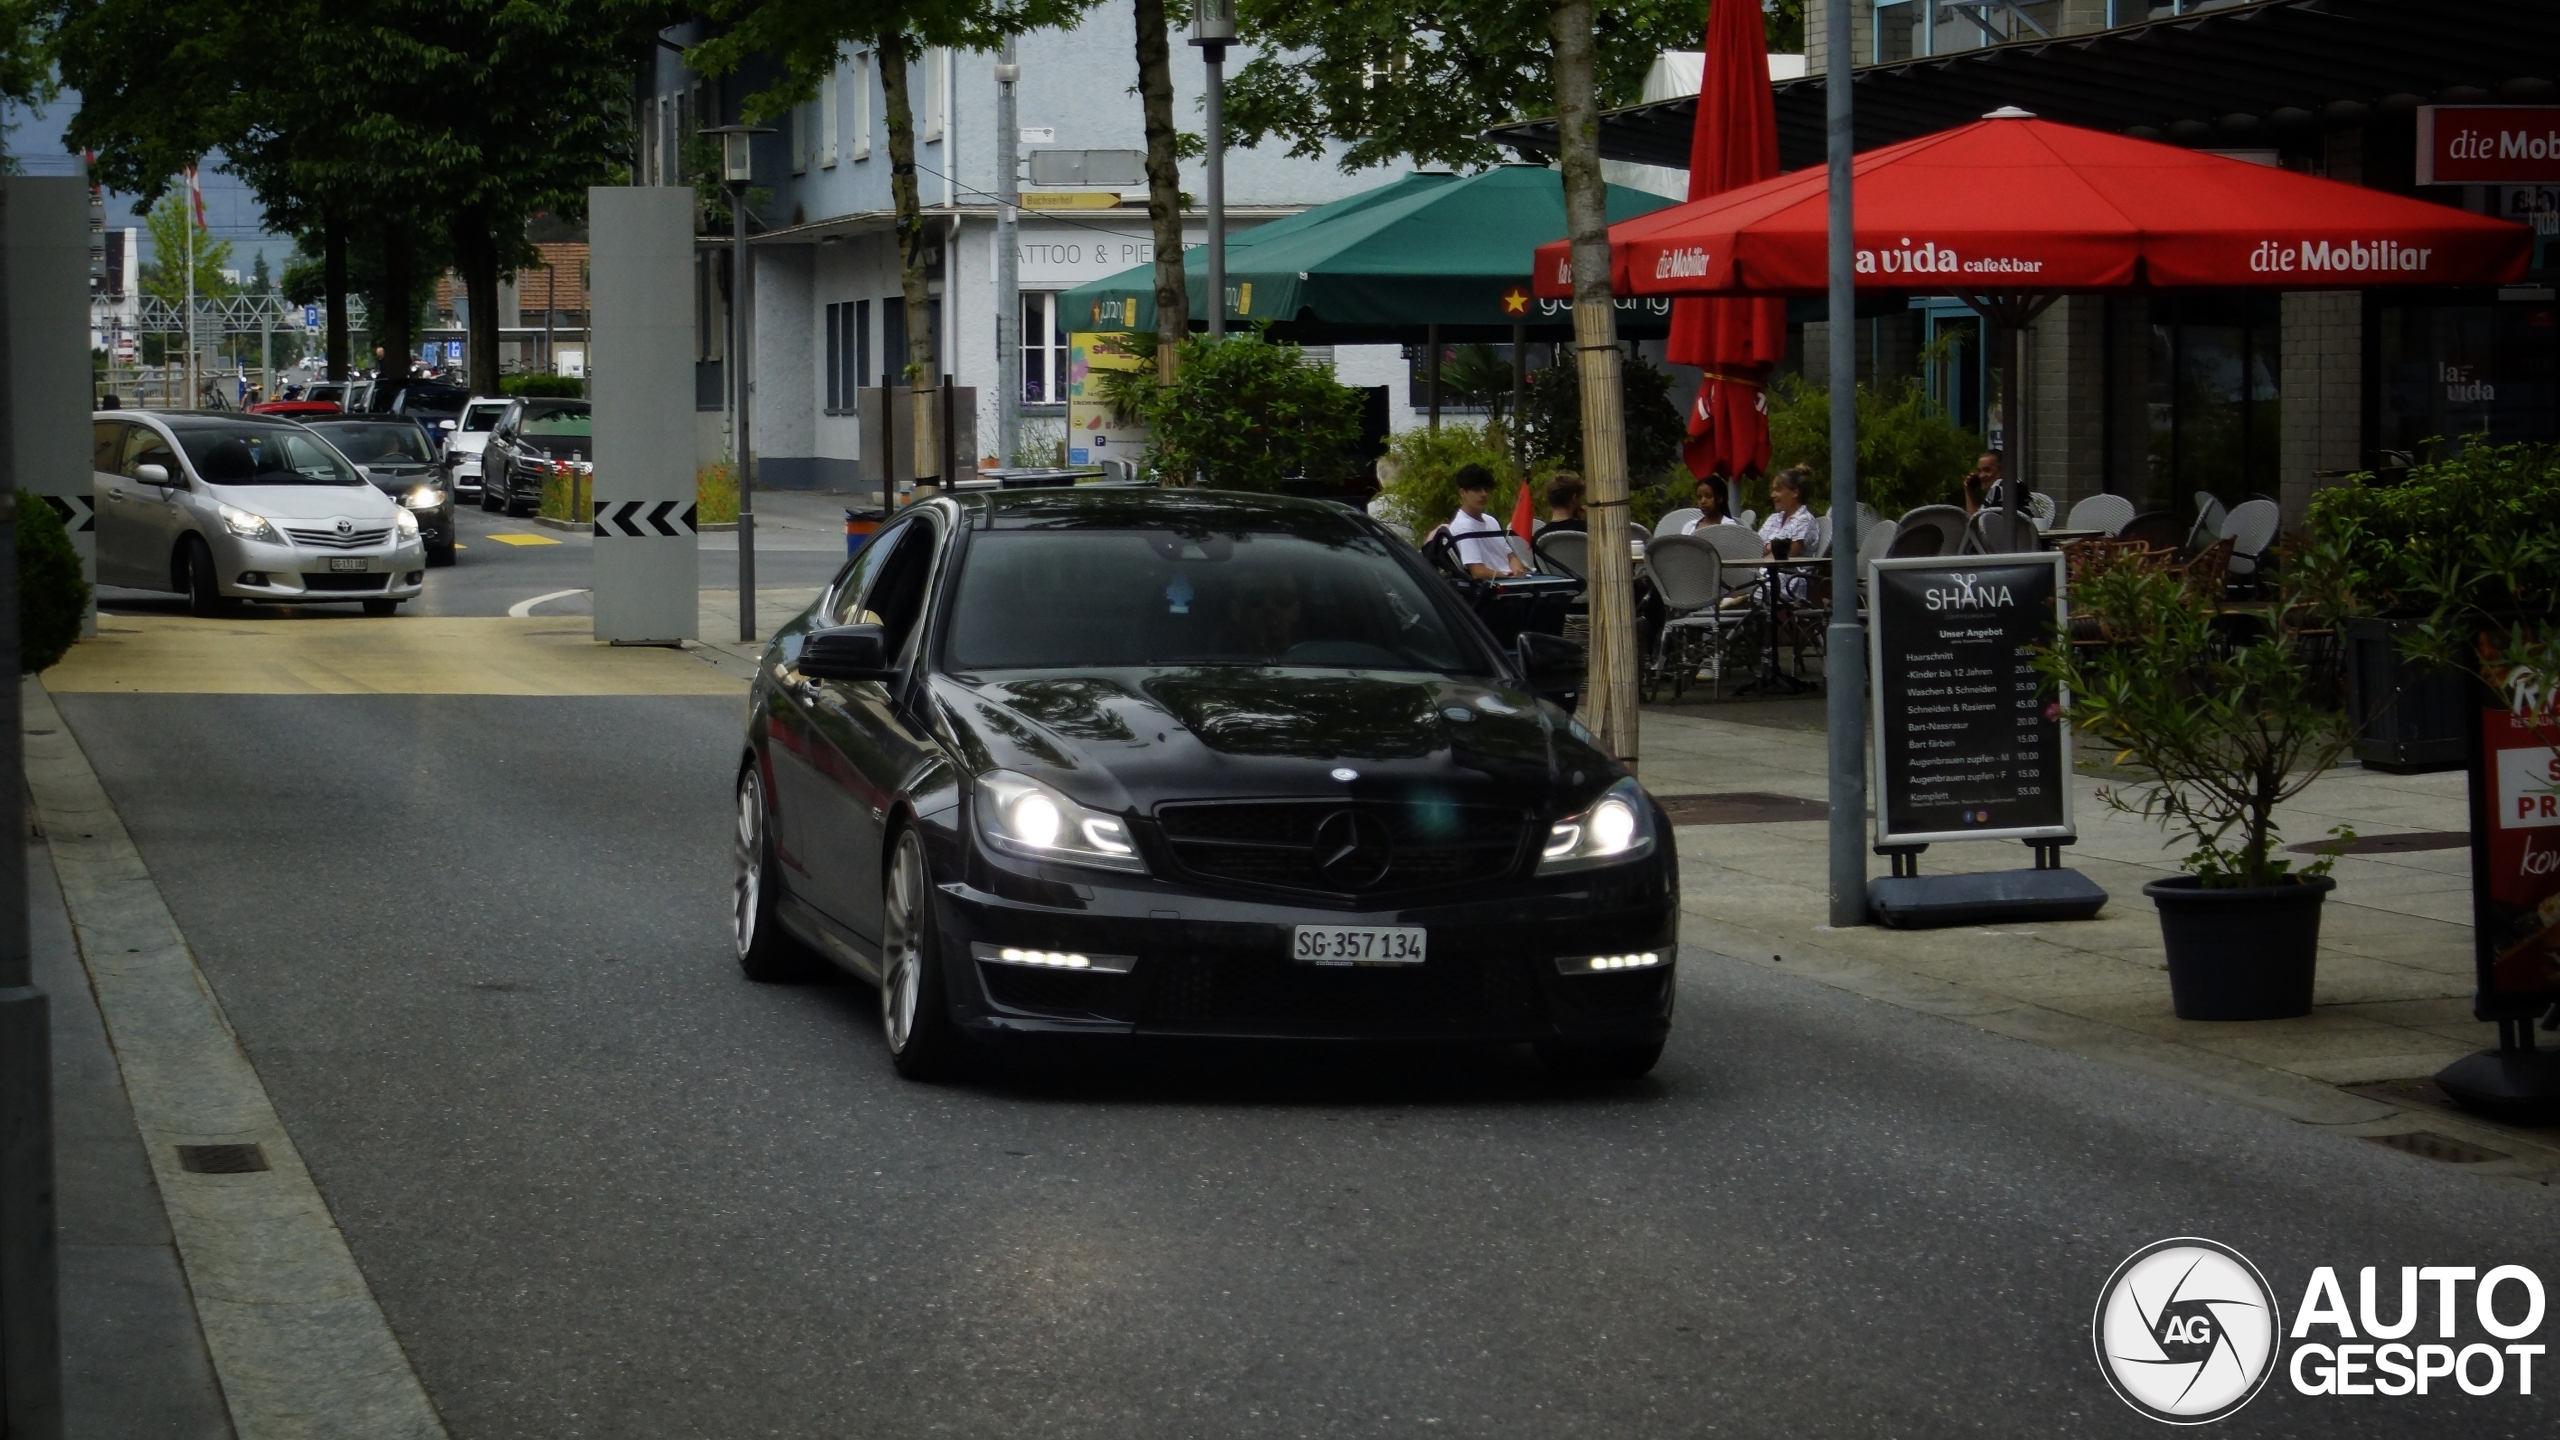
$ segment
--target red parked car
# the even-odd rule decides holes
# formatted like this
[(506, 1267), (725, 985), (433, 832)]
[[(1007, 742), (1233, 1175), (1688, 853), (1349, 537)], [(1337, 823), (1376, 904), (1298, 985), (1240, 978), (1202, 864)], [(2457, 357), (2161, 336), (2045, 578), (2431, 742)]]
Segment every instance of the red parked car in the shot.
[(335, 416), (344, 413), (338, 404), (330, 401), (292, 400), (276, 400), (263, 402), (246, 407), (246, 413), (276, 416), (296, 420)]

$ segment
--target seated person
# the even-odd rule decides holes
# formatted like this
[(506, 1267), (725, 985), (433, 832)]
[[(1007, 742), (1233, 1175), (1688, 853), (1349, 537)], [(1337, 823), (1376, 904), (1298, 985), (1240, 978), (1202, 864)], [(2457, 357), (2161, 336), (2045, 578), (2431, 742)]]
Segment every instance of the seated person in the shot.
[(1284, 569), (1270, 568), (1239, 573), (1229, 597), (1227, 612), (1236, 645), (1242, 652), (1266, 659), (1280, 659), (1297, 641), (1302, 605), (1295, 577)]
[[(1773, 512), (1759, 529), (1765, 554), (1775, 556), (1772, 542), (1783, 539), (1790, 542), (1789, 557), (1809, 557), (1819, 540), (1819, 523), (1804, 502), (1810, 479), (1810, 468), (1799, 465), (1782, 472), (1771, 480)], [(1801, 599), (1806, 592), (1806, 576), (1789, 574), (1781, 578), (1781, 590), (1788, 600)]]
[(1543, 529), (1580, 532), (1588, 530), (1584, 515), (1584, 481), (1572, 472), (1560, 472), (1550, 479), (1546, 488), (1546, 500), (1551, 512)]
[(1457, 557), (1470, 577), (1484, 579), (1518, 576), (1526, 573), (1510, 546), (1507, 531), (1501, 522), (1486, 512), (1494, 482), (1489, 471), (1479, 464), (1462, 466), (1454, 477), (1461, 507), (1447, 526)]
[(1687, 523), (1681, 534), (1694, 534), (1704, 528), (1721, 524), (1738, 526), (1740, 522), (1732, 517), (1724, 508), (1722, 484), (1715, 476), (1698, 478), (1695, 488), (1695, 504), (1700, 514)]
[(1985, 508), (2005, 508), (2005, 498), (2001, 487), (2002, 463), (2000, 452), (1987, 450), (1978, 457), (1976, 466), (1962, 481), (1964, 507), (1969, 517)]

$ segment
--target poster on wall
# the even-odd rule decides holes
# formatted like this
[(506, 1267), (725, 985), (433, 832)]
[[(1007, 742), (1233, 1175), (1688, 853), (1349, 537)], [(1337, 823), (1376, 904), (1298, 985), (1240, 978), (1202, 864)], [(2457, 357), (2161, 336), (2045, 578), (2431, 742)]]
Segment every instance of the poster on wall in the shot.
[(2522, 717), (2513, 709), (2484, 704), (2478, 708), (2477, 747), (2472, 765), (2474, 930), (2477, 970), (2476, 1013), (2485, 1020), (2532, 1014), (2560, 999), (2560, 747), (2560, 712), (2527, 707)]
[(1114, 372), (1130, 372), (1142, 369), (1148, 362), (1128, 349), (1129, 334), (1114, 332), (1070, 332), (1067, 463), (1075, 466), (1102, 465), (1136, 474), (1148, 436), (1143, 426), (1116, 418), (1102, 390), (1101, 377)]

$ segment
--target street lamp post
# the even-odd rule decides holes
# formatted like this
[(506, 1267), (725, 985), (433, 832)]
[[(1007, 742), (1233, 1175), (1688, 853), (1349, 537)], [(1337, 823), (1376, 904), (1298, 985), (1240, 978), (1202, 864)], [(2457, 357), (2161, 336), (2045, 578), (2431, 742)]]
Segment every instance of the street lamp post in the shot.
[(753, 291), (749, 248), (746, 239), (746, 195), (751, 179), (751, 142), (753, 136), (776, 133), (772, 128), (737, 124), (703, 128), (699, 133), (719, 136), (722, 149), (722, 179), (731, 197), (733, 240), (733, 274), (729, 353), (730, 383), (734, 406), (733, 463), (738, 493), (739, 640), (749, 644), (757, 638), (755, 620), (755, 568), (751, 431), (752, 387), (748, 352), (750, 311)]
[(993, 71), (997, 84), (996, 286), (998, 383), (997, 450), (1002, 465), (1015, 464), (1023, 396), (1021, 309), (1018, 269), (1018, 152), (1020, 141), (1016, 89), (1020, 74), (1013, 37), (1007, 36)]
[(1214, 341), (1225, 334), (1224, 200), (1223, 189), (1223, 60), (1226, 49), (1237, 37), (1233, 0), (1196, 0), (1191, 44), (1202, 49), (1206, 73), (1206, 142), (1204, 188), (1207, 212), (1207, 284), (1208, 290), (1207, 333)]

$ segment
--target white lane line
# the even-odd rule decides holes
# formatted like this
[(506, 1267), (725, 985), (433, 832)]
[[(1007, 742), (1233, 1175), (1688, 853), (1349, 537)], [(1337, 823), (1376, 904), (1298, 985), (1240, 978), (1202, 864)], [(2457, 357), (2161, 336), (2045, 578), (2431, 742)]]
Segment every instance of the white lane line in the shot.
[[(25, 776), (47, 837), (82, 958), (123, 1077), (236, 1434), (243, 1439), (359, 1435), (378, 1440), (443, 1440), (447, 1433), (264, 1088), (92, 768), (44, 689), (31, 678), (21, 688), (28, 738)], [(182, 1168), (178, 1146), (244, 1142), (259, 1145), (270, 1168), (261, 1174), (200, 1174)]]
[(588, 589), (578, 588), (552, 592), (527, 599), (511, 606), (507, 613), (512, 618), (530, 618), (535, 608), (546, 603), (588, 593)]

